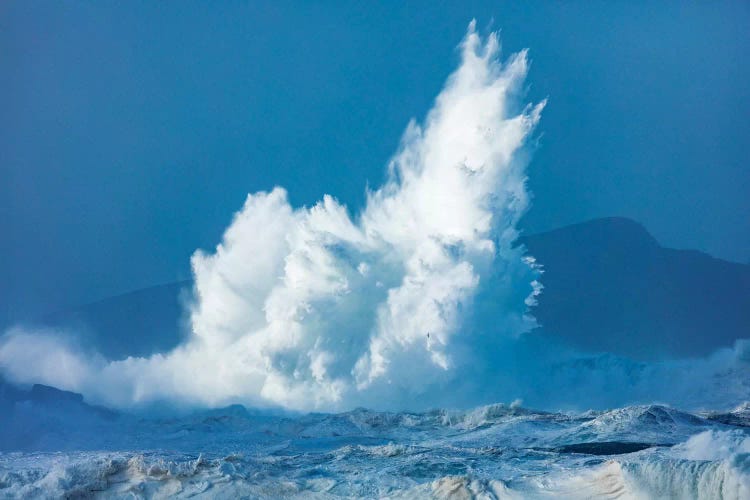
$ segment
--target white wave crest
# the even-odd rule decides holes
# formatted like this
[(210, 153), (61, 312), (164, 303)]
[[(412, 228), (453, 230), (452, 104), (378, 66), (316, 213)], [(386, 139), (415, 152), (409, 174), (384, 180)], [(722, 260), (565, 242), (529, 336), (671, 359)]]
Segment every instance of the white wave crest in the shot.
[[(523, 290), (521, 300), (508, 300), (494, 311), (495, 330), (515, 336), (530, 326), (524, 299), (533, 294), (536, 271), (512, 245), (517, 235), (515, 225), (528, 206), (522, 149), (539, 118), (543, 105), (518, 107), (518, 99), (528, 66), (524, 51), (501, 64), (496, 34), (482, 42), (472, 22), (461, 46), (461, 63), (436, 100), (423, 125), (409, 123), (399, 150), (390, 162), (388, 179), (381, 188), (368, 193), (366, 205), (355, 218), (330, 195), (311, 208), (292, 208), (283, 188), (249, 195), (213, 253), (197, 251), (192, 258), (196, 297), (191, 316), (192, 336), (182, 345), (168, 354), (110, 362), (86, 360), (62, 345), (44, 344), (34, 352), (47, 361), (47, 370), (30, 370), (16, 362), (18, 352), (35, 340), (23, 331), (8, 335), (0, 345), (0, 367), (13, 380), (44, 382), (81, 392), (96, 401), (122, 405), (168, 398), (211, 405), (237, 401), (258, 405), (273, 404), (298, 409), (333, 409), (361, 404), (372, 406), (415, 404), (415, 396), (424, 397), (419, 406), (447, 399), (451, 394), (433, 389), (453, 379), (459, 368), (479, 358), (489, 359), (493, 353), (462, 338), (461, 324), (481, 283), (494, 273), (501, 277), (493, 286), (501, 290)], [(53, 361), (61, 351), (77, 369), (75, 378), (62, 378)]]

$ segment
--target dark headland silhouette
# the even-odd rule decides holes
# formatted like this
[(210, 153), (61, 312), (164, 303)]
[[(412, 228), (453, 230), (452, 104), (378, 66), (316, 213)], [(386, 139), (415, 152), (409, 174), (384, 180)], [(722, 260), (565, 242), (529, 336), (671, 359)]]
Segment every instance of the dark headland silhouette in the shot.
[(731, 347), (736, 339), (750, 337), (750, 266), (721, 260), (699, 251), (664, 248), (638, 223), (626, 218), (613, 217), (593, 220), (522, 238), (521, 242), (545, 268), (541, 279), (545, 288), (533, 313), (542, 325), (542, 333), (562, 337), (575, 346), (588, 351), (607, 351), (639, 359), (653, 359), (661, 357), (688, 357), (704, 355), (720, 347)]
[(155, 352), (164, 352), (176, 346), (185, 336), (187, 322), (186, 309), (192, 285), (191, 281), (187, 280), (153, 286), (106, 298), (80, 307), (59, 311), (47, 316), (40, 321), (45, 326), (58, 327), (75, 332), (81, 343), (88, 345), (109, 359), (118, 359), (130, 356), (146, 356)]
[[(536, 334), (554, 336), (583, 351), (592, 352), (606, 351), (636, 359), (703, 356), (720, 347), (730, 347), (736, 339), (750, 337), (750, 265), (725, 261), (697, 251), (663, 248), (637, 221), (611, 216), (524, 237), (520, 241), (543, 267), (543, 292), (533, 312), (541, 325)], [(182, 303), (192, 284), (188, 280), (143, 289), (51, 315), (42, 320), (46, 325), (67, 327), (84, 334), (82, 341), (111, 359), (143, 355), (166, 350), (177, 345), (184, 336), (185, 315)]]

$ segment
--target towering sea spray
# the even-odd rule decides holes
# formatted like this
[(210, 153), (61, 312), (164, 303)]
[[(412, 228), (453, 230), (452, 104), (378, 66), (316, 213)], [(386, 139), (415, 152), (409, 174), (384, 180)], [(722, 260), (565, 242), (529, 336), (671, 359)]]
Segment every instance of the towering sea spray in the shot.
[(54, 359), (64, 349), (77, 371), (65, 388), (81, 391), (97, 400), (122, 405), (165, 398), (208, 404), (238, 401), (254, 404), (277, 404), (296, 409), (333, 409), (362, 404), (372, 406), (415, 404), (414, 395), (421, 395), (423, 404), (453, 404), (444, 388), (467, 375), (464, 366), (480, 366), (494, 355), (488, 344), (471, 340), (470, 328), (461, 328), (474, 307), (476, 294), (491, 279), (497, 306), (493, 311), (494, 335), (518, 336), (531, 322), (525, 315), (528, 300), (536, 293), (534, 266), (512, 245), (517, 235), (515, 225), (528, 206), (522, 149), (538, 121), (543, 105), (517, 106), (528, 65), (524, 51), (501, 64), (497, 36), (492, 33), (483, 44), (472, 22), (461, 46), (461, 63), (442, 90), (422, 125), (411, 122), (391, 163), (385, 185), (368, 194), (365, 207), (355, 218), (330, 195), (311, 208), (292, 208), (283, 188), (249, 195), (213, 253), (196, 252), (192, 259), (196, 299), (191, 312), (192, 335), (181, 347), (163, 355), (110, 362), (86, 359), (47, 339), (37, 344), (36, 361), (44, 370), (30, 370), (16, 362), (17, 353), (34, 338), (20, 331), (6, 336), (0, 345), (0, 366), (12, 379), (60, 384)]

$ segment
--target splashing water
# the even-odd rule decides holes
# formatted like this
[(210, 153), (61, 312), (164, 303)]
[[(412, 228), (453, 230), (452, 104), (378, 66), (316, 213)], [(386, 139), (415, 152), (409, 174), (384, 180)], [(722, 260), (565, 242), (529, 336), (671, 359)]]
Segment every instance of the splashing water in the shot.
[[(462, 43), (460, 66), (449, 78), (422, 125), (409, 123), (400, 147), (388, 166), (388, 180), (379, 189), (368, 193), (365, 208), (354, 218), (330, 195), (311, 208), (292, 208), (282, 187), (249, 195), (213, 253), (196, 252), (192, 259), (196, 298), (191, 314), (192, 336), (170, 354), (108, 362), (76, 354), (58, 340), (33, 338), (22, 332), (8, 334), (0, 346), (0, 365), (14, 380), (46, 382), (80, 391), (95, 400), (121, 405), (167, 398), (211, 405), (233, 400), (254, 404), (276, 404), (298, 409), (350, 407), (355, 404), (399, 404), (453, 381), (462, 365), (493, 353), (474, 351), (462, 326), (480, 286), (492, 278), (494, 287), (508, 292), (503, 305), (494, 316), (500, 334), (518, 335), (531, 325), (524, 299), (537, 291), (531, 284), (537, 273), (512, 244), (516, 237), (515, 224), (528, 206), (522, 149), (538, 121), (544, 104), (517, 106), (528, 65), (524, 51), (502, 63), (495, 33), (482, 42), (472, 22)], [(30, 343), (34, 345), (34, 366), (45, 368), (30, 371), (27, 362), (18, 362), (18, 351)], [(66, 369), (55, 362), (65, 355)]]

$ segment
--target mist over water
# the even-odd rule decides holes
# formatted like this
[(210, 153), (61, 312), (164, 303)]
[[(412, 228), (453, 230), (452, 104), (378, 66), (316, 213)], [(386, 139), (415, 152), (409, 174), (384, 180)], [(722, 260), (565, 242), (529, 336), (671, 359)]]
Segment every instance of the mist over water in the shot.
[(481, 40), (472, 23), (460, 47), (460, 62), (422, 124), (411, 121), (389, 166), (387, 182), (368, 194), (365, 208), (355, 216), (328, 194), (313, 207), (292, 208), (282, 187), (249, 195), (213, 252), (196, 251), (192, 259), (196, 299), (191, 311), (191, 337), (174, 351), (145, 358), (108, 361), (76, 349), (52, 334), (14, 330), (6, 334), (0, 346), (0, 367), (14, 381), (47, 383), (78, 391), (95, 400), (119, 406), (164, 399), (212, 405), (235, 401), (259, 405), (277, 405), (297, 409), (335, 409), (363, 405), (372, 406), (414, 404), (452, 403), (443, 389), (460, 378), (462, 387), (478, 382), (465, 378), (467, 367), (489, 365), (494, 354), (464, 326), (480, 288), (491, 280), (494, 298), (492, 335), (515, 338), (534, 325), (526, 310), (538, 291), (534, 261), (524, 258), (522, 248), (513, 248), (517, 222), (528, 206), (523, 148), (539, 119), (544, 104), (522, 105), (521, 100), (528, 63), (525, 53), (515, 54), (502, 63), (496, 34)]

